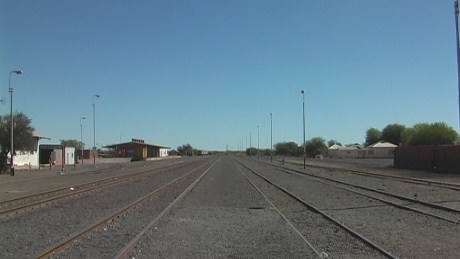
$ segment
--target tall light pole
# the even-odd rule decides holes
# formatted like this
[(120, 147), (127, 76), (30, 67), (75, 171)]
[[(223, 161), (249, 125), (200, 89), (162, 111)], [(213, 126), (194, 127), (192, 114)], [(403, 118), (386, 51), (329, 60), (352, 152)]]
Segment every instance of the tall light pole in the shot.
[(252, 147), (252, 133), (250, 132), (249, 131), (250, 135), (250, 141), (249, 152), (250, 158), (252, 156), (251, 152), (253, 151), (251, 151)]
[(83, 144), (82, 129), (82, 120), (84, 120), (87, 118), (83, 116), (83, 117), (80, 118), (80, 122), (81, 136), (80, 143), (81, 155), (81, 159), (83, 165), (84, 162), (84, 151)]
[(95, 94), (92, 96), (92, 100), (93, 116), (93, 163), (95, 166), (96, 162), (96, 145), (96, 126), (95, 107), (94, 99), (95, 97), (98, 98), (101, 96), (97, 94)]
[(306, 151), (305, 134), (305, 99), (304, 90), (301, 90), (301, 92), (303, 100), (303, 148), (304, 154), (303, 164), (304, 170), (306, 166)]
[(10, 108), (11, 126), (11, 130), (10, 149), (10, 156), (11, 154), (10, 163), (10, 175), (13, 176), (14, 176), (14, 146), (13, 142), (14, 138), (14, 131), (13, 112), (13, 88), (11, 88), (11, 76), (13, 73), (19, 75), (23, 74), (22, 70), (14, 70), (9, 73), (9, 83), (10, 103)]
[(455, 13), (455, 17), (456, 37), (457, 55), (457, 67), (458, 85), (459, 103), (459, 122), (460, 120), (460, 50), (459, 35), (458, 20), (459, 12), (458, 1), (456, 0), (454, 3)]
[(270, 147), (271, 161), (272, 163), (273, 158), (273, 154), (272, 147), (273, 149), (272, 138), (272, 132), (273, 134), (272, 125), (272, 113), (270, 113), (270, 117), (271, 123), (270, 122), (271, 128), (270, 126), (271, 132), (271, 136), (270, 134), (271, 138), (271, 142), (269, 143), (271, 143)]
[(260, 158), (260, 152), (259, 139), (260, 139), (259, 136), (259, 125), (257, 125), (258, 135), (258, 145), (257, 156), (259, 160)]

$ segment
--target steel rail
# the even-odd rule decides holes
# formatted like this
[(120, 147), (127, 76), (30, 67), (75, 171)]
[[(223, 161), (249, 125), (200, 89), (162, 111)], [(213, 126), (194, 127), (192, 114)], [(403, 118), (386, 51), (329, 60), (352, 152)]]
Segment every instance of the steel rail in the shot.
[[(339, 189), (345, 190), (352, 193), (377, 200), (390, 205), (394, 206), (398, 208), (407, 210), (430, 216), (436, 218), (460, 225), (460, 221), (452, 219), (429, 212), (421, 210), (404, 205), (400, 204), (371, 195), (362, 193), (354, 190), (331, 183), (328, 183), (323, 180), (318, 180), (318, 179), (314, 181), (316, 181), (326, 185), (332, 186)], [(291, 173), (284, 170), (280, 170), (285, 172), (287, 173)]]
[[(397, 176), (375, 173), (353, 169), (345, 168), (337, 166), (326, 166), (307, 164), (308, 167), (333, 170), (344, 171), (360, 175), (371, 177), (386, 179), (396, 179), (407, 182), (420, 183), (425, 184), (429, 186), (436, 186), (456, 190), (460, 190), (460, 184), (438, 181), (428, 180), (417, 178), (413, 178), (401, 176)], [(301, 164), (289, 161), (288, 161), (284, 163), (287, 163), (295, 165), (299, 165)], [(267, 162), (258, 161), (262, 163), (279, 167), (281, 167)]]
[(215, 160), (213, 164), (202, 174), (185, 190), (159, 214), (156, 218), (143, 228), (143, 230), (136, 235), (130, 242), (124, 246), (114, 258), (126, 258), (131, 251), (135, 247), (148, 231), (152, 229), (165, 214), (167, 213), (189, 193), (206, 175), (217, 162), (219, 160)]
[(188, 176), (193, 173), (197, 170), (213, 161), (207, 161), (207, 162), (178, 177), (166, 184), (160, 187), (138, 199), (124, 207), (109, 215), (101, 219), (90, 226), (82, 230), (71, 235), (66, 239), (51, 247), (37, 255), (36, 258), (46, 258), (52, 255), (70, 245), (75, 241), (80, 238), (87, 235), (97, 229), (116, 220), (130, 211), (136, 209), (143, 204), (148, 201), (152, 199), (160, 192), (164, 190), (174, 184), (178, 181)]
[[(24, 201), (37, 199), (43, 196), (48, 196), (56, 193), (69, 191), (70, 186), (71, 187), (78, 188), (82, 188), (88, 185), (96, 184), (100, 182), (106, 181), (110, 181), (114, 179), (112, 176), (111, 178), (107, 178), (78, 185), (75, 185), (63, 187), (51, 190), (44, 192), (36, 193), (11, 199), (7, 200), (0, 201), (0, 208), (5, 207), (7, 207), (12, 204), (17, 203), (24, 202)], [(53, 177), (49, 177), (41, 178), (42, 179), (52, 178), (56, 176), (51, 176)], [(28, 180), (24, 180), (22, 181), (17, 181), (20, 182), (25, 182)], [(95, 171), (90, 171), (93, 172)]]
[(232, 158), (232, 162), (235, 167), (239, 170), (246, 179), (264, 198), (270, 205), (273, 209), (274, 208), (277, 212), (283, 219), (302, 239), (313, 251), (319, 258), (322, 258), (322, 255), (311, 243), (291, 222), (271, 201), (270, 200), (249, 178), (241, 169), (241, 168), (236, 165), (233, 159)]
[(330, 216), (329, 215), (313, 205), (305, 201), (301, 198), (297, 196), (293, 193), (280, 186), (274, 182), (256, 172), (256, 171), (250, 168), (246, 165), (238, 161), (241, 165), (265, 181), (274, 186), (296, 200), (301, 203), (309, 209), (321, 215), (335, 224), (345, 230), (349, 233), (380, 252), (384, 255), (389, 258), (398, 258), (392, 254), (388, 251), (387, 251), (382, 247), (375, 243), (371, 240), (360, 234), (349, 227)]
[[(92, 192), (92, 191), (106, 187), (117, 185), (148, 174), (155, 173), (170, 168), (176, 168), (186, 165), (184, 164), (177, 164), (179, 165), (167, 166), (154, 169), (145, 169), (136, 171), (127, 175), (123, 175), (118, 177), (114, 177), (97, 180), (78, 185), (71, 185), (53, 190), (20, 197), (13, 199), (0, 202), (0, 209), (2, 206), (9, 207), (14, 204), (23, 203), (33, 200), (37, 202), (28, 203), (24, 205), (5, 210), (0, 211), (0, 218), (26, 211), (41, 207), (56, 201), (68, 198), (80, 196), (84, 193)], [(46, 197), (59, 194), (60, 192), (65, 194), (45, 199), (41, 197)], [(71, 191), (72, 188), (78, 191)]]
[[(279, 167), (272, 165), (276, 168), (287, 173), (292, 173), (288, 171), (291, 171), (303, 175), (330, 181), (341, 184), (351, 186), (356, 188), (389, 196), (395, 198), (419, 204), (425, 206), (437, 209), (460, 214), (460, 210), (453, 208), (440, 205), (435, 203), (429, 202), (424, 201), (404, 196), (382, 191), (367, 187), (354, 184), (341, 181), (326, 177), (308, 173), (299, 170), (288, 168)], [(460, 223), (460, 222), (456, 221), (448, 220), (455, 223)], [(446, 218), (441, 218), (444, 219)]]
[[(114, 164), (116, 165), (111, 165), (107, 167), (97, 169), (93, 170), (82, 170), (81, 173), (93, 173), (95, 174), (116, 169), (121, 169), (125, 167), (125, 165), (121, 164)], [(54, 176), (47, 176), (45, 177), (41, 177), (26, 179), (10, 181), (1, 182), (0, 185), (8, 185), (12, 183), (18, 183), (32, 181), (36, 180), (49, 179), (56, 177)]]

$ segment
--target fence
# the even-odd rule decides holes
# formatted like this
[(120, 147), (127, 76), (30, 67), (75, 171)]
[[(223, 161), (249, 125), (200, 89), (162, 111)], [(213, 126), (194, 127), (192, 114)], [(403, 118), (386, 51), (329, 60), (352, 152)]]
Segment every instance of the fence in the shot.
[(399, 147), (395, 149), (394, 162), (394, 168), (399, 168), (425, 170), (432, 170), (441, 172), (460, 173), (460, 145), (446, 145), (444, 146), (426, 146), (404, 147)]

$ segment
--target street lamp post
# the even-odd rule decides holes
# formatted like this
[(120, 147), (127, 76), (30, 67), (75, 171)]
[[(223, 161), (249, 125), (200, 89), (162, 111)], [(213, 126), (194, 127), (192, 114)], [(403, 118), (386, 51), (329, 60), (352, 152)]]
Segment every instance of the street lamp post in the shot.
[(92, 100), (93, 116), (93, 163), (95, 166), (96, 162), (96, 125), (95, 108), (94, 97), (98, 98), (101, 96), (97, 94), (95, 94), (92, 96)]
[(11, 76), (13, 73), (19, 75), (23, 74), (22, 70), (14, 70), (9, 73), (9, 83), (10, 103), (10, 108), (11, 126), (11, 130), (10, 149), (10, 156), (11, 154), (10, 163), (10, 175), (13, 176), (14, 176), (14, 145), (13, 143), (14, 139), (14, 135), (13, 110), (13, 88), (11, 88)]
[(272, 147), (273, 149), (272, 138), (272, 131), (273, 133), (272, 126), (272, 113), (270, 113), (270, 117), (271, 123), (270, 122), (271, 128), (270, 126), (271, 130), (271, 136), (270, 134), (271, 138), (271, 140), (270, 144), (271, 143), (270, 147), (271, 159), (271, 163), (273, 159), (273, 154)]
[(80, 124), (81, 136), (80, 141), (81, 139), (80, 143), (81, 155), (81, 161), (83, 165), (84, 162), (84, 151), (83, 144), (82, 129), (82, 120), (84, 120), (87, 118), (83, 116), (83, 117), (80, 118)]
[(459, 119), (460, 117), (460, 43), (459, 32), (458, 19), (459, 13), (458, 0), (456, 0), (454, 3), (455, 15), (455, 19), (456, 35), (457, 55), (457, 76), (458, 82), (457, 88), (458, 86), (459, 110)]
[(303, 166), (305, 170), (306, 164), (306, 151), (305, 134), (305, 99), (304, 90), (301, 90), (301, 92), (303, 100), (303, 149), (304, 153), (303, 158)]
[(260, 158), (260, 152), (259, 139), (260, 139), (259, 136), (259, 125), (257, 125), (258, 135), (258, 147), (257, 154), (259, 160)]
[(251, 152), (252, 154), (251, 148), (252, 150), (252, 134), (253, 133), (249, 132), (250, 134), (250, 138), (249, 153), (251, 159), (252, 155)]

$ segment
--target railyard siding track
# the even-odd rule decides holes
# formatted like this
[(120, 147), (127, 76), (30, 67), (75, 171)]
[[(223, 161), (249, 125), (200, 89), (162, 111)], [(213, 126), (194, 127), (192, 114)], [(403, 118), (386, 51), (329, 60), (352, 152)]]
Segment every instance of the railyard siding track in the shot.
[[(347, 226), (343, 224), (318, 208), (300, 198), (293, 193), (282, 187), (265, 177), (261, 175), (254, 170), (248, 167), (248, 166), (237, 160), (238, 163), (248, 170), (262, 179), (266, 182), (288, 195), (305, 206), (310, 210), (314, 212), (319, 214), (334, 224), (338, 226), (353, 236), (354, 236), (369, 246), (378, 251), (383, 255), (389, 258), (398, 258), (389, 252), (379, 245), (375, 243), (371, 240), (360, 234), (354, 230)], [(318, 254), (317, 250), (314, 251)]]
[[(404, 201), (408, 201), (412, 203), (427, 207), (429, 207), (424, 210), (422, 210), (409, 207), (409, 206), (394, 202), (371, 195), (370, 195), (333, 184), (323, 181), (319, 181), (324, 184), (325, 184), (346, 190), (350, 192), (372, 198), (399, 208), (408, 210), (416, 212), (422, 214), (434, 217), (454, 223), (460, 224), (460, 220), (457, 219), (460, 215), (460, 210), (452, 208), (429, 202), (424, 201), (379, 190), (345, 182), (317, 175), (294, 169), (282, 167), (265, 163), (262, 163), (267, 166), (271, 166), (283, 172), (288, 173), (295, 173), (306, 176), (329, 181), (343, 185), (350, 186), (359, 189), (380, 194), (394, 198)], [(450, 216), (448, 217), (434, 213), (430, 212), (428, 208), (430, 208), (442, 211), (444, 215), (446, 211)], [(419, 184), (416, 182), (411, 182), (411, 184)]]
[(0, 202), (0, 218), (11, 216), (37, 208), (40, 208), (58, 201), (65, 199), (69, 199), (81, 196), (87, 193), (93, 192), (105, 188), (129, 182), (149, 174), (162, 172), (164, 170), (178, 168), (186, 165), (185, 163), (170, 166), (166, 166), (154, 169), (148, 169), (138, 170), (129, 174), (116, 177), (111, 177), (94, 181), (93, 181), (78, 185), (71, 185), (61, 188), (16, 198)]
[(158, 193), (163, 191), (174, 184), (190, 175), (202, 167), (210, 163), (212, 161), (208, 161), (183, 175), (178, 177), (164, 185), (158, 188), (144, 196), (129, 204), (123, 208), (101, 219), (97, 222), (86, 228), (78, 232), (73, 234), (68, 238), (53, 246), (36, 256), (36, 258), (47, 258), (53, 255), (63, 249), (71, 245), (79, 239), (83, 237), (89, 235), (96, 230), (106, 225), (119, 219), (123, 216), (132, 211), (137, 209), (147, 202), (153, 199)]
[[(430, 186), (434, 186), (460, 191), (460, 184), (441, 181), (427, 180), (418, 178), (390, 175), (371, 172), (368, 170), (361, 170), (345, 168), (337, 166), (327, 166), (315, 165), (307, 164), (307, 167), (312, 168), (341, 171), (368, 177), (378, 178), (385, 179), (395, 179), (399, 180), (403, 182), (423, 184)], [(257, 161), (264, 164), (269, 165), (281, 167), (267, 162)], [(288, 161), (284, 162), (293, 165), (299, 165), (299, 163)]]
[(156, 225), (136, 247), (133, 254), (129, 254), (134, 258), (313, 258), (317, 257), (312, 251), (285, 222), (263, 197), (252, 187), (245, 177), (241, 174), (228, 157), (223, 157), (184, 200)]
[(175, 199), (171, 202), (169, 206), (164, 209), (159, 215), (146, 226), (142, 230), (142, 231), (137, 234), (134, 239), (133, 239), (114, 257), (118, 259), (123, 258), (127, 258), (128, 256), (148, 231), (154, 227), (162, 217), (163, 217), (185, 197), (203, 178), (211, 169), (215, 165), (218, 160), (215, 160), (213, 164), (202, 174), (185, 190)]
[(260, 193), (263, 197), (277, 212), (287, 223), (300, 237), (312, 250), (317, 256), (321, 258), (322, 256), (321, 252), (311, 244), (309, 240), (304, 236), (302, 234), (292, 223), (272, 202), (256, 185), (253, 181), (251, 181), (249, 177), (242, 171), (240, 167), (238, 167), (235, 163), (233, 159), (232, 161), (234, 165), (254, 188)]

